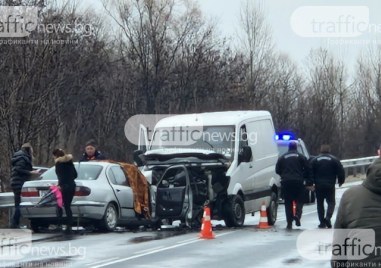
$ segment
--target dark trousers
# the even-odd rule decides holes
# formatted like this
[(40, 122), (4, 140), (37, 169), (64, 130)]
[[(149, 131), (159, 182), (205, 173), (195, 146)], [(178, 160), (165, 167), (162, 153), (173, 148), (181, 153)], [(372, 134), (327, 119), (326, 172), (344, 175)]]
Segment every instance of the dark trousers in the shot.
[(21, 189), (19, 188), (13, 188), (14, 198), (15, 207), (14, 208), (14, 212), (11, 223), (11, 227), (18, 227), (20, 223), (21, 212), (20, 212), (21, 194)]
[[(65, 208), (66, 218), (67, 216), (66, 223), (69, 228), (72, 226), (73, 217), (72, 215), (71, 204), (74, 196), (76, 184), (68, 184), (70, 185), (65, 184), (60, 186), (63, 200), (63, 207)], [(57, 206), (57, 216), (59, 220), (59, 224), (62, 224), (63, 209)]]
[[(317, 203), (317, 210), (320, 223), (324, 223), (324, 219), (326, 218), (326, 219), (330, 220), (333, 214), (335, 206), (335, 186), (329, 185), (316, 185), (315, 187)], [(327, 209), (327, 213), (325, 216), (324, 200), (326, 200), (328, 206)]]
[(294, 218), (293, 211), (293, 201), (297, 202), (296, 203), (296, 216), (300, 219), (301, 219), (303, 207), (303, 203), (304, 187), (303, 182), (294, 180), (296, 181), (282, 181), (282, 190), (284, 198), (285, 207), (285, 211), (287, 222), (287, 224), (292, 224), (293, 218)]

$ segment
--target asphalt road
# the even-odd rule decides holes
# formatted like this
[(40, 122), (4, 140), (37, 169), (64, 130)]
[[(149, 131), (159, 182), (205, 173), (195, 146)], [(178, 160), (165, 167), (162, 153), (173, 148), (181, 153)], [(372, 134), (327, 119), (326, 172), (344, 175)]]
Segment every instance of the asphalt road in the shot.
[[(247, 215), (244, 228), (225, 228), (222, 222), (213, 221), (215, 239), (207, 240), (199, 239), (199, 231), (180, 230), (138, 231), (139, 232), (123, 231), (105, 234), (93, 233), (77, 234), (71, 237), (65, 237), (54, 234), (43, 234), (33, 235), (34, 242), (28, 254), (24, 254), (22, 259), (14, 260), (7, 260), (5, 256), (0, 261), (0, 267), (137, 267), (141, 268), (150, 267), (206, 267), (211, 268), (216, 267), (220, 268), (241, 267), (317, 267), (321, 268), (330, 267), (328, 260), (311, 260), (304, 258), (299, 254), (296, 243), (297, 238), (303, 231), (317, 229), (318, 221), (315, 203), (304, 207), (301, 227), (296, 227), (291, 231), (285, 230), (286, 224), (283, 204), (279, 206), (278, 219), (274, 227), (265, 230), (256, 228), (259, 221), (259, 212), (254, 216)], [(338, 204), (342, 194), (347, 188), (337, 189), (336, 199)]]

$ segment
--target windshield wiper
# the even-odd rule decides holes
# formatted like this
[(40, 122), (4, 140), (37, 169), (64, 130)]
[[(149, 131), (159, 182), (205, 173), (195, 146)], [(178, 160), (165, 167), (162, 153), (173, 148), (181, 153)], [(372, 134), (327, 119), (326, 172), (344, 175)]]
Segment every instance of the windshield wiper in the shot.
[(205, 140), (202, 141), (209, 145), (213, 150), (214, 148), (214, 146), (207, 141)]

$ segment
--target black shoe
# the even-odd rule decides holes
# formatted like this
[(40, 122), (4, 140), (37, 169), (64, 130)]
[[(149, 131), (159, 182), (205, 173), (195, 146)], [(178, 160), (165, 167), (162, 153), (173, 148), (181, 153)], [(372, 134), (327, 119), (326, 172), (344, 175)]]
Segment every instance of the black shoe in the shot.
[(326, 224), (324, 223), (320, 223), (318, 226), (318, 228), (323, 229), (327, 228), (326, 227)]
[(326, 223), (327, 228), (332, 228), (331, 220), (326, 218), (325, 221), (325, 225)]
[(300, 220), (298, 216), (294, 216), (294, 218), (296, 226), (301, 226), (301, 224)]
[(292, 223), (288, 223), (286, 229), (288, 230), (292, 230)]

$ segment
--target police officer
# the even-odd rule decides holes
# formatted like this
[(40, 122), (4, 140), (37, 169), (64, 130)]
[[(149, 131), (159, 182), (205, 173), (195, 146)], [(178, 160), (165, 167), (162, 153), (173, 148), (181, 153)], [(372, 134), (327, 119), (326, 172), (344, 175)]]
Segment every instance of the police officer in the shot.
[[(320, 228), (332, 228), (331, 219), (333, 214), (335, 206), (335, 189), (336, 179), (338, 179), (339, 187), (343, 184), (345, 180), (345, 173), (342, 165), (340, 161), (334, 156), (330, 154), (330, 146), (327, 144), (322, 144), (320, 150), (320, 154), (314, 158), (311, 162), (312, 169), (317, 201), (317, 207), (318, 215), (320, 223), (318, 226)], [(328, 206), (326, 215), (325, 216), (324, 200), (326, 200)]]
[[(281, 179), (282, 192), (283, 192), (285, 204), (285, 210), (287, 222), (287, 229), (292, 229), (292, 223), (294, 219), (296, 226), (301, 226), (300, 220), (302, 215), (303, 203), (303, 199), (305, 188), (304, 183), (306, 179), (306, 186), (312, 186), (312, 181), (310, 177), (310, 167), (306, 157), (301, 154), (297, 152), (297, 143), (294, 141), (290, 141), (288, 151), (278, 159), (276, 166), (276, 173), (280, 175)], [(293, 201), (296, 201), (296, 215), (293, 214)]]

